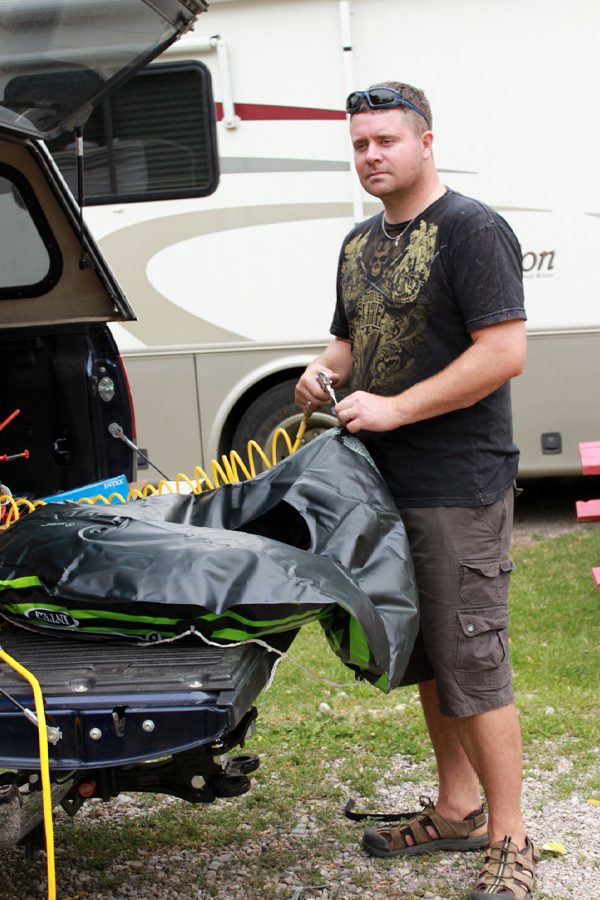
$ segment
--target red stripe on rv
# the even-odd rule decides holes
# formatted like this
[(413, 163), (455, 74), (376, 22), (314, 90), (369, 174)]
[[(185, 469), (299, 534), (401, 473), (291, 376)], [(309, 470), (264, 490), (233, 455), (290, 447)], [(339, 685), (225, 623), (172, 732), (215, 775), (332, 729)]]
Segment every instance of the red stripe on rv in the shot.
[[(338, 110), (330, 110), (326, 109), (254, 104), (235, 103), (235, 113), (243, 120), (345, 120), (346, 116), (345, 112)], [(217, 117), (220, 121), (223, 117), (223, 103), (216, 103)]]

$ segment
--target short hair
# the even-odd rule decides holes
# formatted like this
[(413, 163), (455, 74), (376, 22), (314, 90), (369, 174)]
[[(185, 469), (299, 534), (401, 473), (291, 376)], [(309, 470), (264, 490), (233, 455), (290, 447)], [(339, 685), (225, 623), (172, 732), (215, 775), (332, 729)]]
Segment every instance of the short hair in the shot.
[[(388, 88), (394, 90), (415, 106), (424, 114), (425, 118), (409, 108), (401, 106), (397, 107), (408, 119), (413, 130), (420, 134), (432, 128), (432, 115), (430, 105), (424, 91), (411, 85), (394, 81), (382, 81), (370, 86), (369, 90), (375, 88)], [(378, 112), (370, 107), (364, 96), (358, 112)]]

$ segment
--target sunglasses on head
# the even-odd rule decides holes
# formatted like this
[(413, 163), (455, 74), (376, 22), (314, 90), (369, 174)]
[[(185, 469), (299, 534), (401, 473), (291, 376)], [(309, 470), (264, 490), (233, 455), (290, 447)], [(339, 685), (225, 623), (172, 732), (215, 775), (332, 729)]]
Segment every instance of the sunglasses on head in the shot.
[(350, 115), (359, 111), (364, 98), (371, 109), (386, 109), (401, 106), (411, 109), (423, 117), (429, 126), (429, 121), (423, 112), (403, 97), (400, 93), (393, 89), (381, 87), (382, 88), (374, 88), (364, 91), (356, 91), (350, 94), (346, 101), (346, 112)]

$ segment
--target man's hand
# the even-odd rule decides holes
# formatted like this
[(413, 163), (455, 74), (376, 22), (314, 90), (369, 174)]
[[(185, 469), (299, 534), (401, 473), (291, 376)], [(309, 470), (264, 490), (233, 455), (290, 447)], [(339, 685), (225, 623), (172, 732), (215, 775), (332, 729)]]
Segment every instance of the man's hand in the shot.
[(296, 404), (306, 411), (315, 411), (331, 403), (331, 399), (318, 380), (318, 374), (324, 371), (331, 379), (333, 388), (344, 388), (347, 384), (351, 366), (351, 354), (349, 342), (337, 337), (329, 346), (322, 356), (312, 362), (307, 368), (296, 385), (295, 398)]
[(325, 372), (331, 379), (332, 385), (334, 388), (339, 382), (340, 378), (339, 374), (324, 366), (317, 361), (307, 367), (296, 386), (295, 397), (296, 403), (306, 411), (315, 411), (331, 403), (331, 399), (320, 383), (318, 376), (319, 372)]
[(335, 411), (340, 423), (346, 427), (349, 432), (354, 433), (364, 429), (376, 432), (390, 431), (405, 423), (398, 407), (398, 397), (386, 397), (368, 393), (363, 391), (358, 391), (346, 397), (336, 405)]

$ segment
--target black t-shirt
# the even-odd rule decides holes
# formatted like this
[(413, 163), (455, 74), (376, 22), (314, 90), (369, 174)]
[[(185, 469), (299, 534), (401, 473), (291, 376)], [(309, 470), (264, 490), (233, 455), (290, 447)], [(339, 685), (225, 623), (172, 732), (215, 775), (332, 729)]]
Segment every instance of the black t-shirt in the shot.
[[(383, 234), (381, 213), (355, 227), (343, 242), (338, 271), (337, 304), (330, 333), (351, 340), (352, 354), (351, 388), (391, 397), (444, 369), (473, 343), (469, 332), (505, 320), (525, 318), (520, 246), (507, 222), (488, 206), (449, 189), (410, 225), (397, 244)], [(517, 473), (519, 451), (513, 442), (509, 383), (473, 405), (387, 432), (360, 431), (360, 437), (370, 451), (399, 506), (474, 506), (491, 504), (505, 495)], [(404, 222), (395, 228), (386, 224), (386, 229), (393, 237), (403, 232)]]

